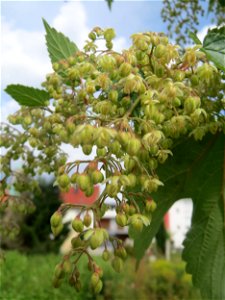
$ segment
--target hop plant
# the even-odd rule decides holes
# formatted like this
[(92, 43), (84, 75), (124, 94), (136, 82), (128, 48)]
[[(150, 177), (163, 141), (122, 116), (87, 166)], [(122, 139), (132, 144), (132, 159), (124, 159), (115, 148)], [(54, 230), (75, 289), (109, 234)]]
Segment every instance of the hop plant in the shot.
[[(151, 226), (151, 220), (158, 206), (151, 196), (164, 184), (158, 173), (158, 167), (166, 162), (173, 153), (173, 147), (182, 139), (188, 136), (193, 136), (195, 140), (201, 139), (209, 132), (216, 134), (225, 130), (224, 115), (219, 113), (224, 109), (224, 79), (218, 69), (208, 63), (205, 54), (196, 47), (188, 49), (182, 53), (177, 45), (170, 44), (166, 35), (150, 32), (133, 34), (131, 47), (119, 53), (113, 50), (114, 30), (95, 27), (89, 34), (84, 49), (78, 50), (75, 44), (64, 39), (68, 49), (60, 57), (60, 44), (58, 58), (49, 44), (49, 50), (53, 65), (53, 72), (47, 75), (42, 90), (19, 86), (10, 86), (5, 90), (11, 95), (26, 93), (23, 99), (15, 97), (22, 106), (15, 114), (9, 117), (9, 121), (12, 125), (2, 125), (2, 133), (1, 147), (5, 147), (5, 155), (1, 157), (2, 171), (4, 175), (1, 181), (1, 200), (7, 196), (8, 180), (10, 176), (14, 177), (13, 186), (19, 192), (36, 191), (35, 176), (47, 172), (55, 175), (57, 184), (62, 192), (69, 191), (72, 184), (84, 192), (87, 197), (93, 196), (95, 184), (102, 185), (101, 193), (92, 205), (78, 204), (63, 204), (53, 215), (50, 221), (53, 234), (58, 236), (63, 228), (63, 217), (67, 210), (73, 207), (81, 210), (70, 224), (78, 236), (72, 238), (70, 251), (55, 268), (53, 283), (56, 288), (65, 280), (79, 292), (82, 287), (78, 262), (81, 256), (87, 256), (89, 269), (92, 273), (90, 280), (92, 291), (99, 294), (103, 288), (102, 271), (94, 260), (90, 251), (100, 247), (104, 248), (102, 256), (105, 261), (109, 261), (116, 272), (122, 271), (127, 254), (123, 242), (112, 236), (102, 227), (101, 220), (109, 208), (105, 203), (108, 197), (114, 198), (116, 205), (116, 223), (122, 227), (129, 226), (129, 233), (139, 235), (145, 227)], [(72, 145), (75, 154), (80, 146), (87, 159), (69, 160), (61, 150), (62, 144)], [(15, 175), (11, 169), (11, 161), (19, 158), (23, 160), (22, 173)], [(47, 40), (50, 32), (60, 40), (62, 36), (45, 23), (47, 29)], [(105, 40), (106, 49), (98, 49), (98, 40)], [(23, 126), (22, 133), (13, 128), (14, 124)], [(112, 256), (107, 247), (110, 242), (114, 251)], [(95, 158), (90, 159), (91, 152)], [(16, 94), (13, 89), (19, 89)]]

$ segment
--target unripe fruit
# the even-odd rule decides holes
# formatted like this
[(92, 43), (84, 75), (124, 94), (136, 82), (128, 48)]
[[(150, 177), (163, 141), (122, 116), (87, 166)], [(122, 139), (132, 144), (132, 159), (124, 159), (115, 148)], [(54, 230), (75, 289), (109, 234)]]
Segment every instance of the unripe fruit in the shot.
[(201, 101), (200, 103), (200, 98), (198, 97), (189, 97), (185, 100), (184, 104), (184, 107), (185, 111), (189, 114), (193, 112), (198, 108), (200, 107)]
[(91, 184), (90, 177), (86, 174), (82, 173), (84, 174), (80, 174), (77, 178), (77, 180), (76, 180), (78, 185), (82, 191), (83, 191), (87, 190), (90, 186)]
[(81, 219), (79, 218), (81, 217), (76, 217), (72, 222), (72, 228), (77, 232), (82, 232), (84, 228), (84, 225)]
[(119, 226), (123, 227), (127, 225), (127, 219), (126, 215), (122, 213), (118, 213), (116, 216), (116, 222)]
[(129, 207), (129, 214), (132, 215), (136, 213), (136, 209), (134, 205), (131, 204)]
[(93, 288), (96, 286), (100, 279), (99, 274), (96, 272), (94, 272), (91, 277), (91, 284)]
[(102, 254), (102, 257), (104, 261), (108, 261), (110, 257), (110, 254), (108, 250), (104, 250)]
[(92, 250), (93, 248), (93, 250), (97, 248), (103, 243), (104, 239), (103, 233), (101, 229), (96, 229), (94, 233), (92, 235), (90, 239), (90, 246)]
[(59, 176), (57, 180), (59, 185), (61, 188), (65, 188), (69, 186), (70, 184), (70, 179), (68, 175), (66, 174), (61, 175), (60, 178)]
[(93, 184), (101, 183), (104, 179), (104, 175), (98, 170), (96, 170), (91, 173), (91, 177)]
[(91, 185), (85, 190), (85, 195), (86, 197), (90, 197), (93, 193), (94, 191), (94, 187), (95, 186)]
[(86, 144), (88, 145), (83, 145), (82, 148), (83, 153), (86, 155), (90, 155), (92, 151), (92, 145), (90, 145)]
[(51, 228), (52, 232), (55, 237), (57, 236), (62, 232), (63, 228), (63, 224), (62, 223), (60, 224), (56, 227), (51, 226)]
[(57, 211), (51, 216), (50, 223), (52, 227), (56, 227), (60, 225), (62, 222), (62, 213), (59, 211)]
[(83, 241), (79, 238), (81, 237), (74, 237), (73, 239), (72, 237), (71, 244), (74, 249), (79, 247), (83, 246)]
[(104, 33), (104, 37), (107, 42), (109, 42), (116, 36), (115, 32), (113, 28), (109, 28), (105, 30)]
[(141, 219), (137, 218), (136, 218), (132, 220), (131, 225), (134, 230), (138, 232), (141, 232), (143, 229), (143, 223)]
[(136, 164), (135, 160), (133, 159), (128, 155), (127, 154), (124, 158), (124, 166), (128, 172), (132, 171)]
[(146, 203), (146, 207), (145, 205), (146, 211), (150, 213), (150, 212), (154, 212), (157, 206), (158, 205), (154, 202), (156, 201), (154, 201), (150, 199), (151, 200), (147, 200)]
[(97, 294), (101, 292), (103, 285), (102, 281), (100, 279), (95, 286), (94, 289), (94, 293)]
[(164, 55), (166, 55), (166, 47), (164, 45), (161, 44), (157, 45), (157, 46), (154, 51), (154, 53), (155, 57), (160, 58)]
[(117, 102), (118, 98), (118, 92), (115, 90), (111, 90), (108, 94), (108, 96), (109, 100), (113, 102)]
[(137, 155), (140, 150), (141, 146), (141, 143), (139, 139), (134, 138), (132, 139), (128, 142), (127, 149), (127, 153), (132, 156), (133, 156)]
[(64, 273), (63, 266), (61, 264), (57, 264), (55, 267), (54, 274), (55, 277), (59, 279), (63, 278), (65, 275), (65, 271)]
[(63, 271), (66, 273), (70, 273), (72, 269), (72, 265), (69, 259), (66, 259), (63, 263)]
[(74, 183), (72, 184), (76, 183), (78, 177), (78, 173), (74, 173), (71, 177), (70, 179), (71, 183)]
[(97, 156), (99, 157), (103, 157), (107, 154), (107, 150), (104, 148), (97, 148)]
[(84, 217), (83, 222), (83, 224), (87, 227), (89, 227), (91, 224), (92, 220), (91, 215), (87, 212)]
[(88, 37), (93, 41), (97, 40), (96, 39), (96, 36), (94, 32), (93, 31), (89, 33)]
[(121, 272), (124, 266), (123, 260), (119, 257), (118, 256), (114, 257), (114, 258), (112, 262), (112, 266), (115, 271), (119, 273)]
[(121, 64), (119, 68), (119, 73), (121, 77), (127, 77), (131, 72), (132, 66), (128, 63), (125, 62)]
[(117, 248), (116, 248), (115, 252), (115, 256), (117, 256), (123, 259), (124, 261), (126, 259), (127, 255), (126, 249), (124, 247), (120, 246)]

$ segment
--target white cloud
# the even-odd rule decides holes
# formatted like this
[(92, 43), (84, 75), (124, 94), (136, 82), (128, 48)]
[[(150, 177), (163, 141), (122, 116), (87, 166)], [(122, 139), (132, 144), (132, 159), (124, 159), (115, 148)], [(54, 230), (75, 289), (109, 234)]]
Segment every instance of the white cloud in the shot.
[(206, 36), (209, 29), (212, 29), (216, 27), (216, 25), (206, 25), (208, 26), (204, 26), (197, 34), (198, 37), (201, 42), (203, 42), (205, 36)]
[(52, 23), (52, 26), (66, 35), (77, 44), (78, 47), (82, 47), (87, 36), (90, 31), (86, 24), (87, 22), (87, 16), (84, 7), (82, 3), (77, 1), (78, 2), (71, 2), (67, 3), (62, 6), (61, 7), (59, 14), (55, 17)]
[(45, 44), (44, 36), (43, 32), (36, 31), (32, 31), (24, 30), (19, 28), (15, 28), (12, 23), (10, 23), (3, 19), (2, 24), (2, 42), (1, 40), (2, 48), (2, 87), (4, 88), (7, 84), (14, 83), (18, 83), (30, 85), (39, 85), (41, 81), (43, 81), (45, 74), (51, 70), (50, 64), (48, 58), (47, 52), (44, 46)]

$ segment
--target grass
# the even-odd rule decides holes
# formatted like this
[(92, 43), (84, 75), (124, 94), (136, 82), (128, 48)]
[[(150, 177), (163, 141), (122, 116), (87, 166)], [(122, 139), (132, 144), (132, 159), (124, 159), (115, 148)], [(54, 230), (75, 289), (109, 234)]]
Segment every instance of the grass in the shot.
[(131, 259), (127, 260), (124, 271), (120, 274), (114, 272), (108, 263), (103, 262), (98, 256), (95, 259), (103, 269), (104, 273), (103, 282), (104, 280), (104, 287), (101, 295), (96, 296), (91, 293), (89, 286), (91, 273), (87, 269), (87, 262), (84, 258), (80, 263), (79, 269), (81, 272), (81, 281), (83, 284), (82, 292), (78, 293), (68, 283), (64, 282), (60, 288), (56, 289), (52, 287), (52, 278), (55, 265), (60, 261), (60, 256), (55, 254), (37, 255), (26, 256), (15, 251), (8, 251), (5, 256), (5, 262), (1, 265), (0, 290), (0, 299), (3, 300), (93, 300), (188, 300), (200, 300), (198, 293), (192, 288), (190, 276), (184, 273), (184, 264), (175, 262), (175, 263), (168, 262), (164, 260), (158, 260), (154, 263), (143, 262), (137, 274), (134, 268), (135, 265)]

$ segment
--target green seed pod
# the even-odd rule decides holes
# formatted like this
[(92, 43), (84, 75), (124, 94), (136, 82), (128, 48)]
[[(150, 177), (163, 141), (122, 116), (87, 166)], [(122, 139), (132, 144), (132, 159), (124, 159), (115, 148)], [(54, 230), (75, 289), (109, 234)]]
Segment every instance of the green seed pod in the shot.
[(132, 215), (136, 213), (136, 209), (134, 205), (131, 204), (129, 207), (129, 215)]
[(161, 44), (160, 44), (158, 45), (157, 45), (154, 51), (154, 56), (158, 58), (158, 59), (162, 57), (164, 54), (165, 56), (167, 51), (165, 46)]
[(141, 143), (139, 139), (134, 138), (130, 140), (127, 146), (127, 153), (132, 156), (137, 155), (141, 148)]
[(50, 223), (52, 227), (58, 227), (62, 222), (62, 213), (59, 211), (57, 211), (51, 216)]
[(126, 215), (122, 213), (118, 213), (116, 216), (116, 222), (119, 226), (123, 227), (127, 225), (127, 219)]
[(152, 199), (148, 199), (147, 201), (146, 199), (146, 203), (145, 207), (146, 211), (150, 213), (155, 211), (155, 210), (157, 206), (157, 204)]
[(121, 77), (127, 77), (131, 72), (132, 66), (128, 63), (125, 62), (121, 64), (119, 68), (119, 73)]
[(124, 166), (128, 172), (131, 172), (135, 166), (136, 164), (135, 160), (130, 157), (129, 155), (125, 155), (124, 160)]
[(111, 90), (108, 94), (108, 99), (111, 101), (116, 103), (118, 99), (118, 92), (115, 90)]
[(141, 219), (139, 218), (134, 218), (133, 220), (132, 218), (131, 225), (132, 227), (135, 231), (140, 232), (143, 230), (143, 223)]
[(127, 257), (127, 253), (126, 250), (123, 246), (119, 246), (119, 247), (115, 249), (115, 256), (117, 256), (123, 259), (124, 261)]
[(92, 31), (91, 31), (88, 36), (92, 41), (95, 41), (96, 39), (96, 34)]
[(87, 174), (83, 173), (84, 174), (80, 174), (77, 178), (77, 183), (80, 189), (83, 191), (87, 190), (90, 186), (91, 185), (91, 181), (89, 176)]
[(81, 219), (79, 218), (81, 217), (76, 217), (72, 222), (72, 228), (77, 232), (82, 232), (84, 228), (84, 225)]
[(107, 150), (104, 148), (97, 148), (97, 156), (99, 157), (103, 157), (107, 154)]
[(103, 285), (103, 283), (100, 279), (95, 286), (94, 289), (94, 293), (97, 294), (101, 292)]
[(104, 240), (104, 236), (102, 230), (100, 229), (96, 229), (94, 233), (92, 235), (90, 239), (90, 246), (92, 250), (93, 248), (93, 250), (97, 248), (102, 244)]
[(92, 145), (90, 145), (86, 144), (88, 145), (83, 145), (82, 148), (83, 153), (86, 155), (90, 155), (92, 151)]
[(91, 224), (92, 220), (91, 215), (87, 212), (84, 217), (83, 222), (83, 224), (87, 227), (89, 227)]
[(85, 195), (86, 197), (90, 197), (94, 192), (94, 187), (95, 186), (91, 185), (85, 190)]
[(74, 249), (80, 247), (82, 247), (84, 243), (81, 239), (80, 237), (75, 237), (71, 239), (71, 244)]
[(114, 38), (115, 38), (116, 35), (114, 29), (113, 28), (109, 28), (105, 30), (104, 33), (104, 37), (107, 42), (109, 42)]
[(64, 175), (59, 176), (57, 180), (58, 183), (61, 188), (67, 188), (70, 184), (70, 179), (68, 175), (66, 174), (62, 174)]
[(69, 259), (66, 259), (63, 263), (63, 271), (66, 273), (70, 273), (72, 269), (72, 265)]
[(112, 266), (115, 271), (119, 273), (121, 272), (124, 266), (123, 260), (119, 257), (117, 256), (116, 255), (112, 261)]
[(55, 237), (57, 236), (62, 232), (63, 228), (63, 224), (62, 223), (60, 224), (56, 227), (51, 226), (51, 228), (52, 232)]
[(71, 177), (70, 179), (71, 183), (75, 184), (77, 182), (78, 174), (79, 173), (74, 173)]
[(91, 286), (94, 288), (96, 286), (100, 279), (99, 274), (96, 272), (94, 272), (91, 277)]
[(104, 261), (108, 261), (110, 257), (110, 254), (108, 250), (104, 250), (102, 254), (102, 257)]
[(91, 179), (93, 183), (94, 184), (101, 183), (104, 179), (104, 175), (98, 170), (94, 170), (91, 174)]
[(62, 264), (57, 264), (55, 267), (54, 273), (54, 277), (60, 279), (65, 277), (65, 274)]

